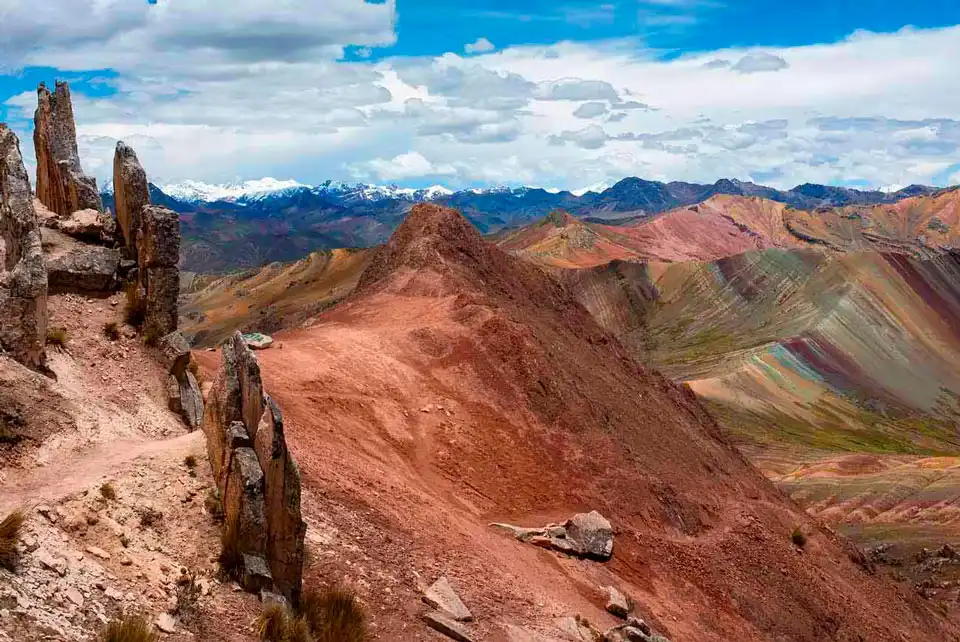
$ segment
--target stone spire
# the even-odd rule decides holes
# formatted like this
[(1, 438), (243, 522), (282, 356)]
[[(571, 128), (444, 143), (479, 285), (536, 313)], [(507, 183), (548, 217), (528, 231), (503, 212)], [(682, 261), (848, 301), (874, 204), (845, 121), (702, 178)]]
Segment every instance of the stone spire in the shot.
[(101, 199), (94, 179), (85, 175), (80, 164), (75, 124), (69, 86), (66, 82), (57, 81), (54, 94), (42, 82), (38, 88), (38, 107), (35, 113), (34, 141), (37, 163), (37, 198), (49, 209), (61, 217), (69, 216), (72, 212), (85, 209), (103, 210)]
[(47, 322), (47, 276), (43, 259), (40, 229), (31, 194), (29, 178), (23, 163), (17, 137), (6, 125), (0, 124), (0, 352), (6, 353), (30, 368), (41, 371), (46, 371), (45, 339)]
[(116, 216), (123, 235), (128, 258), (137, 260), (137, 237), (141, 224), (143, 208), (151, 203), (146, 174), (134, 150), (121, 141), (117, 143), (114, 160), (114, 192)]

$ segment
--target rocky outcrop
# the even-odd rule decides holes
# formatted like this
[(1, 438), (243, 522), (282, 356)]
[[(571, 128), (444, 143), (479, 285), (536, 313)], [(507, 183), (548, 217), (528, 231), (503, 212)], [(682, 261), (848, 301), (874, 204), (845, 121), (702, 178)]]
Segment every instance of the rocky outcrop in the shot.
[(241, 580), (247, 590), (258, 591), (263, 590), (263, 568), (267, 568), (276, 591), (296, 605), (301, 590), (305, 527), (300, 510), (300, 473), (285, 443), (282, 416), (277, 406), (264, 391), (257, 359), (237, 332), (222, 345), (222, 363), (207, 401), (202, 423), (207, 443), (208, 456), (223, 504), (225, 540), (236, 547), (235, 556), (242, 559)]
[(0, 350), (32, 369), (42, 371), (46, 369), (45, 340), (47, 321), (47, 275), (43, 259), (41, 232), (33, 203), (28, 175), (23, 163), (16, 134), (0, 123)]
[(579, 513), (562, 524), (549, 524), (543, 527), (526, 528), (500, 523), (490, 525), (508, 532), (518, 540), (574, 556), (603, 561), (607, 560), (612, 556), (614, 539), (612, 526), (609, 521), (595, 510), (588, 513)]
[(131, 259), (137, 260), (137, 236), (140, 228), (143, 209), (151, 204), (147, 176), (134, 150), (121, 141), (117, 143), (114, 160), (114, 196), (117, 221), (122, 232), (127, 255)]
[(204, 409), (203, 397), (194, 373), (189, 370), (191, 355), (190, 345), (179, 331), (175, 331), (161, 338), (158, 344), (160, 359), (169, 372), (167, 385), (168, 395), (168, 408), (181, 416), (185, 424), (193, 431), (201, 426)]
[(92, 209), (87, 209), (74, 212), (64, 219), (56, 218), (47, 221), (46, 225), (58, 230), (67, 235), (82, 241), (90, 243), (112, 243), (115, 235), (115, 223), (112, 218)]
[(180, 228), (178, 214), (168, 209), (155, 206), (149, 206), (142, 209), (142, 217), (137, 239), (138, 265), (138, 293), (144, 308), (143, 336), (158, 339), (176, 330), (178, 321), (179, 271)]
[(102, 202), (94, 179), (85, 175), (80, 164), (74, 116), (68, 83), (58, 81), (52, 94), (42, 82), (38, 88), (38, 107), (35, 113), (35, 123), (34, 140), (37, 164), (37, 180), (36, 193), (39, 200), (48, 208), (62, 218), (78, 210), (91, 209), (102, 211)]

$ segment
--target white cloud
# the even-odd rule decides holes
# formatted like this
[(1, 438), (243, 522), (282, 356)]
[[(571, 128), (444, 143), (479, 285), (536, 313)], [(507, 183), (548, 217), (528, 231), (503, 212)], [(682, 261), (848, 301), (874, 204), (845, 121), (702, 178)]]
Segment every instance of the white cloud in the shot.
[(595, 118), (607, 114), (608, 110), (606, 103), (600, 102), (587, 102), (580, 105), (573, 113), (574, 117), (586, 119)]
[(491, 41), (484, 37), (481, 37), (474, 42), (465, 45), (464, 49), (467, 54), (483, 53), (487, 53), (495, 50), (495, 46)]
[(363, 165), (354, 166), (355, 175), (362, 177), (369, 175), (367, 170), (371, 171), (381, 180), (402, 180), (416, 177), (431, 176), (448, 176), (456, 174), (456, 170), (453, 166), (444, 164), (437, 165), (431, 162), (418, 152), (409, 152), (395, 156), (391, 159), (376, 158)]
[[(162, 183), (191, 178), (211, 182), (276, 176), (308, 183), (365, 176), (378, 180), (423, 182), (432, 177), (455, 187), (478, 182), (528, 183), (574, 189), (631, 175), (663, 180), (715, 181), (719, 176), (767, 180), (778, 186), (859, 179), (878, 185), (925, 183), (952, 173), (951, 164), (960, 154), (960, 82), (952, 62), (960, 58), (960, 28), (906, 31), (883, 35), (861, 33), (839, 43), (801, 47), (711, 51), (664, 61), (637, 40), (511, 47), (477, 56), (456, 55), (340, 62), (343, 47), (383, 47), (394, 41), (395, 5), (333, 0), (324, 15), (302, 8), (313, 3), (289, 0), (277, 3), (167, 0), (153, 7), (124, 0), (47, 0), (32, 7), (0, 0), (7, 13), (0, 39), (0, 58), (12, 66), (45, 65), (71, 71), (114, 69), (114, 95), (91, 99), (75, 87), (74, 96), (83, 163), (102, 180), (110, 174), (115, 140), (132, 142), (151, 176)], [(28, 123), (37, 100), (29, 91), (7, 101), (29, 157)], [(53, 19), (77, 4), (69, 24)], [(778, 73), (745, 73), (775, 66)]]
[[(735, 71), (746, 74), (762, 72), (773, 72), (782, 70), (788, 68), (789, 64), (782, 57), (764, 52), (756, 52), (745, 55), (736, 63), (731, 68)], [(706, 64), (708, 67), (712, 65), (717, 61), (712, 61)]]

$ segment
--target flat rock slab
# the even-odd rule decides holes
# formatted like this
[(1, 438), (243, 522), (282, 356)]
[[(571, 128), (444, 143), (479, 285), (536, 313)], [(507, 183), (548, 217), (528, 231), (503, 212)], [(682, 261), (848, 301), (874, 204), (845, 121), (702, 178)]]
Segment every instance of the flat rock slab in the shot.
[(48, 276), (49, 287), (54, 291), (74, 291), (107, 292), (116, 289), (117, 282), (116, 277), (120, 260), (120, 250), (77, 242), (56, 231), (44, 228), (42, 232), (44, 242), (45, 260)]
[(510, 534), (517, 539), (540, 547), (554, 550), (567, 554), (606, 562), (613, 554), (613, 530), (609, 521), (596, 511), (588, 513), (576, 514), (562, 525), (550, 524), (543, 527), (520, 527), (503, 523), (494, 523), (490, 525)]
[(465, 627), (446, 615), (438, 611), (432, 611), (424, 614), (422, 618), (427, 625), (431, 628), (450, 638), (459, 642), (474, 642)]
[(449, 615), (458, 621), (471, 621), (473, 616), (451, 585), (446, 577), (442, 576), (432, 585), (428, 588), (423, 597), (423, 601), (436, 609)]
[(242, 339), (245, 344), (248, 347), (254, 350), (260, 350), (268, 348), (272, 345), (273, 341), (272, 337), (259, 333), (248, 333), (242, 335)]

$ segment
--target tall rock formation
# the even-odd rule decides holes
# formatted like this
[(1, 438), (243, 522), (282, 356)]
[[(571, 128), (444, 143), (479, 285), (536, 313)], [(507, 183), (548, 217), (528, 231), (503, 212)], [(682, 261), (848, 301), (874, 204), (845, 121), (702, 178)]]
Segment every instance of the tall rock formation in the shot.
[(143, 331), (145, 336), (157, 340), (176, 330), (178, 322), (179, 271), (180, 228), (178, 215), (173, 211), (157, 206), (146, 206), (142, 210), (136, 245), (138, 254), (138, 292), (144, 308), (144, 318)]
[(225, 518), (224, 528), (236, 549), (234, 553), (241, 560), (242, 584), (249, 590), (271, 590), (271, 586), (294, 603), (298, 603), (301, 590), (305, 528), (300, 509), (300, 472), (286, 445), (281, 411), (264, 391), (257, 359), (237, 331), (222, 347), (222, 362), (206, 405), (202, 425), (206, 437), (209, 460), (223, 502)]
[(137, 261), (137, 235), (140, 228), (143, 208), (151, 204), (147, 176), (134, 150), (121, 141), (117, 143), (114, 160), (114, 192), (116, 216), (124, 238), (127, 257)]
[(37, 163), (37, 197), (46, 207), (61, 217), (65, 217), (78, 210), (91, 209), (102, 211), (102, 202), (94, 178), (85, 175), (80, 164), (73, 110), (68, 83), (57, 80), (55, 90), (52, 94), (42, 82), (38, 88), (38, 107), (35, 113), (34, 141)]
[(43, 259), (40, 229), (33, 203), (28, 174), (23, 163), (16, 134), (0, 123), (0, 350), (34, 370), (46, 370), (45, 340), (47, 320), (47, 276)]

